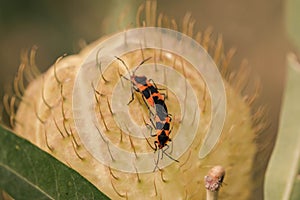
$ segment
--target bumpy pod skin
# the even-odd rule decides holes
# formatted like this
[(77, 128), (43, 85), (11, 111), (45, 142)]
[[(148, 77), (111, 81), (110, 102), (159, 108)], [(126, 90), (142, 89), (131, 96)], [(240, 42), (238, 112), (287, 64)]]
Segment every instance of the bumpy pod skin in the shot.
[[(104, 39), (100, 39), (84, 48), (79, 54), (65, 57), (60, 59), (47, 71), (29, 84), (18, 108), (15, 120), (21, 123), (16, 123), (15, 130), (18, 134), (52, 155), (62, 162), (74, 169), (96, 186), (100, 190), (113, 199), (204, 199), (206, 193), (203, 178), (206, 174), (208, 168), (215, 165), (222, 165), (226, 170), (226, 177), (225, 184), (220, 193), (220, 199), (251, 199), (254, 191), (257, 186), (252, 176), (254, 158), (258, 150), (254, 140), (256, 136), (256, 130), (252, 127), (253, 123), (249, 104), (245, 102), (243, 97), (224, 79), (227, 101), (225, 122), (221, 136), (215, 148), (204, 159), (199, 159), (198, 155), (212, 116), (211, 107), (211, 100), (205, 83), (200, 74), (195, 71), (193, 67), (180, 56), (157, 49), (138, 50), (122, 55), (113, 55), (122, 57), (128, 66), (136, 66), (143, 58), (152, 57), (156, 58), (157, 62), (169, 66), (183, 75), (190, 83), (198, 99), (197, 103), (201, 109), (201, 119), (199, 123), (196, 136), (186, 152), (179, 157), (179, 164), (175, 162), (155, 172), (143, 173), (137, 170), (133, 173), (120, 171), (102, 163), (93, 157), (82, 142), (75, 126), (72, 103), (74, 84), (80, 67), (88, 55), (97, 44), (101, 43)], [(114, 69), (120, 69), (119, 63), (113, 62), (103, 74), (101, 81), (95, 87), (95, 105), (94, 109), (99, 123), (110, 141), (119, 147), (135, 153), (152, 151), (145, 139), (130, 137), (120, 130), (108, 105), (116, 82), (120, 79), (119, 72)], [(225, 56), (222, 52), (222, 46), (219, 40), (215, 43), (210, 41), (210, 32), (206, 31), (201, 38), (199, 33), (194, 35), (208, 51), (213, 44), (214, 48), (213, 55), (215, 62), (226, 70), (230, 55)], [(182, 115), (176, 95), (169, 91), (168, 108), (175, 116), (172, 137), (176, 137), (176, 132), (179, 128)], [(138, 102), (143, 100), (138, 95), (136, 100), (128, 107), (134, 121), (139, 124), (143, 123), (142, 117), (147, 118), (147, 109)], [(183, 32), (193, 37), (193, 22), (188, 15), (184, 20)], [(146, 23), (155, 23), (155, 18), (153, 13)], [(163, 20), (159, 16), (157, 25), (162, 26)], [(102, 151), (109, 151), (109, 146), (103, 146)], [(184, 134), (189, 134), (188, 128)], [(171, 24), (176, 24), (172, 19)], [(125, 73), (121, 69), (120, 73)], [(150, 139), (150, 143), (154, 142)]]

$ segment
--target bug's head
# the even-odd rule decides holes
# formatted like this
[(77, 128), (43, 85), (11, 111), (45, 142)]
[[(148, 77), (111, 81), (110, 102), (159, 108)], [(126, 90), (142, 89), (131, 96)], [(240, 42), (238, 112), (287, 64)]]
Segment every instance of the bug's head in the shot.
[(147, 79), (146, 76), (138, 76), (132, 75), (131, 78), (131, 80), (135, 83), (143, 85), (147, 85), (146, 84)]

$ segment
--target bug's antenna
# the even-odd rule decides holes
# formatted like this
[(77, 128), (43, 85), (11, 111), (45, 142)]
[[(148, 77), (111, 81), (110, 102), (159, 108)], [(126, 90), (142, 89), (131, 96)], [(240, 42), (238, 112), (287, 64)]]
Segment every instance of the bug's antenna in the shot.
[(145, 59), (136, 67), (137, 68), (133, 71), (133, 75), (134, 75), (136, 71), (137, 71), (139, 67), (152, 58), (153, 57), (149, 57)]
[(176, 162), (180, 162), (179, 161), (170, 156), (170, 155), (163, 150), (162, 149), (163, 154), (164, 154), (172, 160)]
[(160, 157), (160, 151), (158, 151), (158, 154), (157, 159), (155, 163), (155, 167), (153, 171), (153, 172), (157, 169), (155, 168), (159, 169), (158, 164)]
[[(176, 162), (180, 162), (169, 155), (169, 154), (165, 152), (168, 148), (164, 150), (163, 149), (159, 149), (157, 159), (155, 163), (155, 167), (153, 171), (154, 172), (157, 167), (159, 170), (158, 164), (160, 158), (161, 160), (163, 158), (163, 154), (164, 154), (172, 160)], [(161, 159), (160, 157), (160, 152), (161, 150), (162, 154)]]

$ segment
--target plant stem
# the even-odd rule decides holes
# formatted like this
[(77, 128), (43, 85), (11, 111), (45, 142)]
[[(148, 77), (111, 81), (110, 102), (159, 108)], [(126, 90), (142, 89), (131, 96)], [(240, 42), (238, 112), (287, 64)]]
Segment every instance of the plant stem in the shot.
[(211, 191), (207, 189), (206, 192), (206, 200), (217, 200), (218, 198), (218, 191)]

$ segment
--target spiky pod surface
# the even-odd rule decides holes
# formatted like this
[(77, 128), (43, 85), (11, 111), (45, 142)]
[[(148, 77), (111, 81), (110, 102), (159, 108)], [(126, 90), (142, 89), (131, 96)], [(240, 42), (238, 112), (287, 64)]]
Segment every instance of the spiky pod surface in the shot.
[[(226, 176), (223, 187), (220, 192), (220, 199), (253, 199), (252, 192), (256, 190), (257, 184), (253, 178), (253, 169), (255, 156), (259, 150), (255, 142), (259, 125), (254, 123), (259, 116), (252, 116), (250, 105), (256, 96), (244, 98), (240, 93), (243, 83), (243, 73), (234, 75), (229, 73), (227, 68), (234, 51), (224, 54), (221, 37), (211, 39), (211, 30), (194, 33), (193, 27), (195, 22), (188, 13), (184, 18), (182, 25), (179, 29), (175, 21), (161, 14), (156, 18), (156, 4), (148, 2), (140, 7), (137, 17), (137, 25), (143, 25), (140, 21), (141, 13), (145, 12), (144, 26), (158, 26), (171, 28), (182, 32), (194, 38), (210, 53), (223, 75), (227, 101), (226, 108), (226, 118), (221, 137), (213, 150), (205, 158), (200, 159), (198, 155), (212, 117), (211, 104), (211, 97), (202, 76), (196, 71), (194, 67), (181, 56), (157, 49), (147, 49), (130, 52), (124, 55), (113, 55), (119, 56), (130, 66), (137, 66), (144, 58), (152, 57), (156, 62), (169, 67), (186, 77), (197, 97), (197, 104), (201, 109), (201, 116), (196, 135), (191, 145), (179, 158), (179, 163), (175, 162), (168, 166), (154, 172), (143, 173), (138, 171), (131, 173), (117, 170), (100, 162), (90, 153), (82, 142), (75, 125), (72, 102), (74, 85), (78, 71), (86, 58), (96, 45), (102, 42), (105, 38), (100, 39), (84, 48), (79, 54), (59, 58), (55, 64), (46, 72), (31, 81), (22, 97), (16, 114), (14, 118), (15, 122), (14, 129), (18, 135), (22, 136), (70, 167), (77, 171), (103, 192), (113, 199), (204, 199), (206, 194), (204, 178), (209, 168), (215, 165), (222, 165), (226, 170)], [(136, 153), (153, 151), (148, 143), (153, 144), (153, 138), (145, 139), (131, 137), (120, 129), (119, 124), (114, 121), (114, 114), (110, 110), (112, 93), (117, 82), (121, 79), (120, 74), (125, 73), (121, 69), (120, 65), (117, 61), (112, 63), (103, 73), (101, 80), (94, 86), (95, 92), (95, 105), (93, 109), (96, 114), (100, 128), (111, 143), (127, 151)], [(173, 128), (171, 137), (175, 137), (181, 124), (182, 115), (178, 99), (172, 90), (168, 90), (168, 97), (166, 101), (169, 111), (173, 116), (172, 124)], [(141, 125), (146, 121), (149, 114), (140, 96), (136, 95), (135, 101), (128, 108), (133, 121)], [(108, 146), (102, 146), (103, 151), (109, 151)], [(171, 77), (166, 74), (168, 82), (172, 82)], [(189, 134), (189, 129), (185, 129), (183, 134)], [(137, 156), (136, 159), (142, 159)]]

